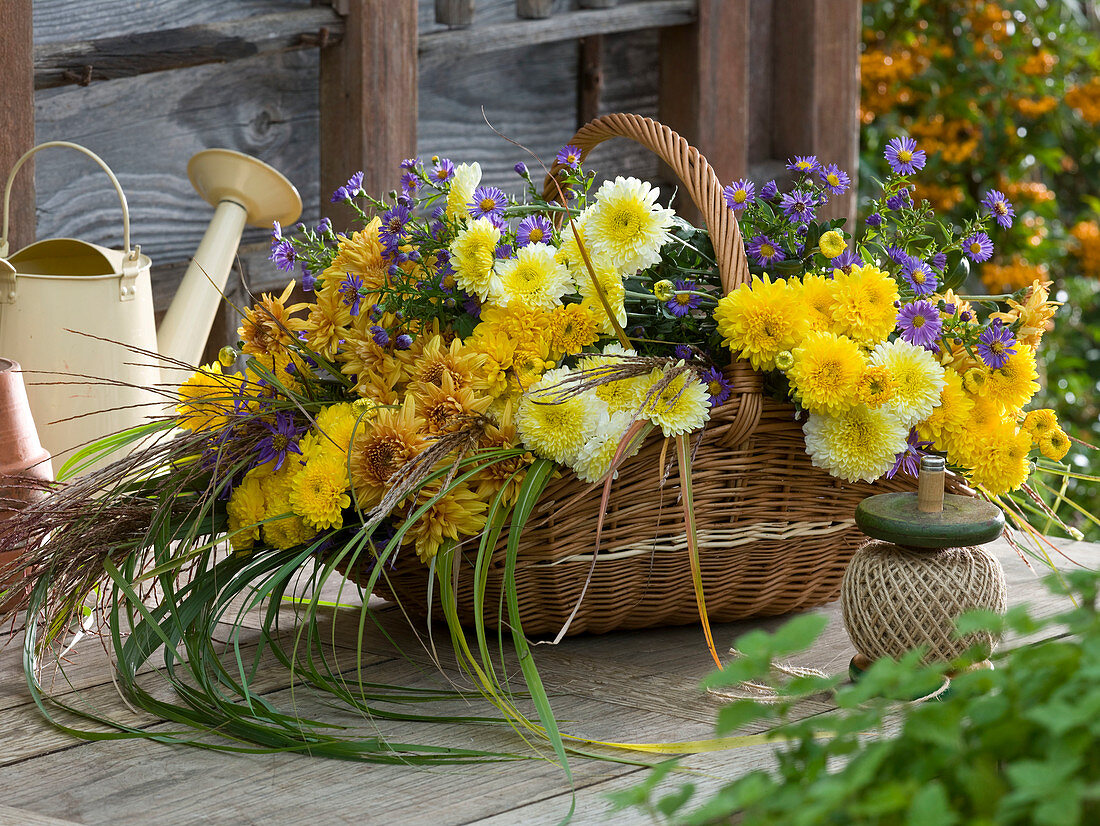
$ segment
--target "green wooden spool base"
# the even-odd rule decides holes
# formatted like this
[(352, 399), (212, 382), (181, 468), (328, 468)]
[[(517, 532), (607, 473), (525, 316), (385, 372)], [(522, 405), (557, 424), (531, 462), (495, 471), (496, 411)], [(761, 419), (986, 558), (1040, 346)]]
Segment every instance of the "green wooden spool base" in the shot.
[(1001, 535), (1005, 522), (1002, 511), (990, 503), (973, 497), (945, 494), (942, 513), (929, 513), (918, 510), (916, 493), (899, 492), (876, 495), (863, 500), (856, 508), (855, 518), (858, 526), (864, 533), (874, 538), (911, 548), (937, 549), (978, 545), (993, 541)]

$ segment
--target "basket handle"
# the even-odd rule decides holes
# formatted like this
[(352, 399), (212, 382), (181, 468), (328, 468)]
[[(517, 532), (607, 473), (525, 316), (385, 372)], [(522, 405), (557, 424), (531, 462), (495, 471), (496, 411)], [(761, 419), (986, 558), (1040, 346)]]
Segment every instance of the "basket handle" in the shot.
[[(598, 117), (581, 128), (568, 143), (580, 148), (582, 160), (599, 144), (613, 137), (623, 137), (633, 140), (653, 152), (675, 172), (702, 215), (714, 249), (723, 291), (728, 293), (751, 280), (742, 237), (735, 214), (724, 202), (722, 186), (712, 168), (702, 154), (668, 126), (640, 115), (619, 113)], [(762, 378), (745, 360), (735, 360), (725, 372), (733, 387), (730, 399), (715, 411), (718, 444), (730, 448), (748, 438), (755, 429), (763, 409)], [(563, 166), (555, 161), (545, 182), (544, 198), (554, 200), (558, 191), (553, 178)]]
[(48, 141), (34, 147), (23, 154), (15, 164), (10, 173), (4, 190), (3, 201), (3, 220), (0, 232), (0, 258), (6, 258), (8, 254), (9, 220), (10, 195), (17, 174), (27, 160), (39, 151), (48, 147), (59, 147), (73, 149), (86, 155), (96, 162), (108, 176), (116, 191), (122, 208), (123, 226), (123, 246), (126, 253), (126, 260), (132, 262), (137, 260), (139, 252), (130, 246), (130, 219), (127, 200), (119, 182), (111, 169), (100, 157), (90, 150), (78, 144), (66, 141)]

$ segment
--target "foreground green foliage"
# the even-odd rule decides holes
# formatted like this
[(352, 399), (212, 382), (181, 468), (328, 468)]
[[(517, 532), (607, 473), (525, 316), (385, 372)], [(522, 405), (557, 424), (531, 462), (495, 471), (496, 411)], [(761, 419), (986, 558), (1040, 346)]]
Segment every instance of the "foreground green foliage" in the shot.
[[(775, 769), (754, 771), (725, 785), (710, 796), (699, 795), (691, 783), (660, 797), (658, 788), (677, 764), (672, 760), (650, 774), (645, 783), (615, 796), (618, 807), (642, 807), (659, 820), (680, 824), (725, 824), (736, 814), (742, 824), (903, 824), (914, 826), (961, 824), (1046, 824), (1062, 826), (1100, 821), (1100, 619), (1096, 604), (1100, 576), (1076, 571), (1061, 581), (1049, 579), (1051, 591), (1072, 595), (1077, 606), (1051, 619), (1036, 619), (1025, 606), (1014, 609), (1004, 618), (988, 614), (964, 616), (960, 631), (981, 627), (1030, 634), (1041, 630), (1054, 637), (997, 654), (995, 670), (975, 670), (953, 678), (944, 699), (899, 706), (897, 702), (927, 695), (941, 685), (947, 666), (921, 667), (915, 654), (900, 662), (878, 661), (858, 682), (835, 689), (836, 712), (794, 721), (796, 703), (814, 692), (832, 689), (840, 679), (801, 678), (788, 685), (778, 705), (739, 700), (722, 709), (716, 725), (724, 733), (753, 721), (775, 720), (784, 724), (773, 733), (786, 741), (777, 748)], [(711, 688), (766, 677), (772, 661), (808, 646), (824, 626), (819, 617), (802, 615), (771, 635), (754, 631), (736, 644), (746, 656), (706, 680)]]

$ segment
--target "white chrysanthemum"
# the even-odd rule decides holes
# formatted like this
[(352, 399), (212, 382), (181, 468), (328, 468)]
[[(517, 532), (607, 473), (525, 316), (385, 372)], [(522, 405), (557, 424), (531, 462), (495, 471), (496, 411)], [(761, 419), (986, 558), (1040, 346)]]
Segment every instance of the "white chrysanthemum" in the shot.
[(456, 283), (469, 294), (476, 294), (483, 302), (497, 283), (497, 277), (494, 271), (496, 248), (502, 233), (488, 218), (479, 218), (469, 222), (465, 228), (459, 231), (450, 248)]
[(529, 308), (540, 308), (550, 310), (562, 303), (561, 298), (573, 285), (567, 268), (556, 260), (554, 248), (546, 244), (532, 243), (518, 249), (516, 256), (499, 264), (497, 270), (498, 276), (490, 291), (489, 301), (500, 306), (511, 306), (518, 305)]
[[(625, 296), (625, 289), (622, 278), (606, 256), (596, 254), (590, 258), (598, 282), (608, 303), (611, 308), (620, 327), (626, 325)], [(580, 269), (573, 274), (578, 291), (582, 298), (593, 306), (597, 314), (600, 331), (606, 335), (614, 335), (616, 331), (597, 292), (590, 271), (582, 264)]]
[(547, 372), (522, 395), (518, 408), (516, 422), (518, 435), (528, 449), (538, 455), (563, 464), (573, 465), (588, 439), (596, 432), (598, 425), (608, 414), (606, 405), (592, 393), (582, 393), (558, 400), (554, 391), (570, 372), (569, 368), (558, 368)]
[(665, 377), (664, 371), (655, 368), (647, 378), (647, 385), (642, 394), (645, 401), (642, 414), (655, 424), (660, 426), (664, 435), (670, 437), (699, 429), (709, 418), (710, 406), (708, 389), (691, 373), (685, 371), (671, 380), (661, 391), (650, 394), (655, 385)]
[(452, 220), (468, 215), (468, 204), (472, 199), (474, 191), (480, 183), (482, 175), (480, 165), (476, 162), (472, 164), (463, 163), (456, 166), (447, 199), (445, 211), (446, 216)]
[(571, 223), (564, 223), (561, 232), (561, 240), (557, 255), (558, 260), (565, 266), (576, 279), (579, 273), (587, 272), (573, 228), (575, 228), (585, 246), (585, 250), (591, 258), (593, 253), (588, 241), (585, 229), (588, 217), (591, 212), (591, 206), (573, 218)]
[[(611, 414), (624, 411), (633, 415), (640, 410), (645, 395), (652, 383), (648, 376), (644, 375), (610, 381), (596, 386), (591, 390), (606, 403)], [(636, 350), (625, 348), (618, 341), (607, 344), (603, 349), (603, 353), (587, 355), (579, 361), (578, 368), (584, 371), (594, 371), (605, 367), (610, 375), (622, 364), (621, 355), (637, 356)], [(593, 373), (592, 378), (598, 378), (598, 374)]]
[(940, 403), (942, 390), (946, 382), (944, 369), (929, 351), (911, 344), (899, 338), (891, 342), (883, 342), (877, 345), (872, 352), (869, 361), (871, 367), (881, 366), (887, 369), (891, 378), (897, 385), (888, 405), (907, 429), (927, 418)]
[[(594, 433), (585, 443), (572, 467), (582, 481), (592, 483), (598, 482), (606, 475), (617, 452), (621, 441), (631, 423), (633, 417), (628, 412), (617, 412), (601, 420)], [(624, 459), (634, 455), (640, 450), (641, 440), (623, 457)], [(612, 478), (617, 478), (618, 474), (617, 470)]]
[(873, 409), (861, 404), (834, 416), (812, 413), (803, 427), (807, 451), (814, 466), (827, 470), (832, 475), (850, 482), (875, 480), (892, 467), (898, 453), (906, 449), (909, 430), (894, 414), (884, 407)]
[(600, 187), (585, 225), (585, 239), (597, 253), (607, 256), (622, 275), (631, 275), (660, 261), (660, 249), (669, 240), (674, 212), (655, 203), (661, 191), (646, 182), (633, 178), (617, 177), (613, 182), (607, 181)]

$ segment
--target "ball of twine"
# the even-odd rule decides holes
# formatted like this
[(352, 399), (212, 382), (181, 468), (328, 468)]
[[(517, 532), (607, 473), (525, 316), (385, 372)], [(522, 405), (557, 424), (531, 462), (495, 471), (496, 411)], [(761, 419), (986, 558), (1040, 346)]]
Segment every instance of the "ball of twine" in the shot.
[(924, 662), (953, 660), (975, 645), (982, 646), (987, 657), (998, 640), (988, 632), (976, 632), (959, 639), (955, 635), (956, 620), (962, 614), (975, 608), (1005, 613), (1007, 596), (1003, 569), (995, 557), (977, 546), (925, 551), (910, 550), (884, 541), (872, 540), (861, 547), (854, 555), (842, 582), (842, 613), (850, 639), (857, 650), (872, 660), (885, 656), (896, 659), (919, 646), (927, 646)]

